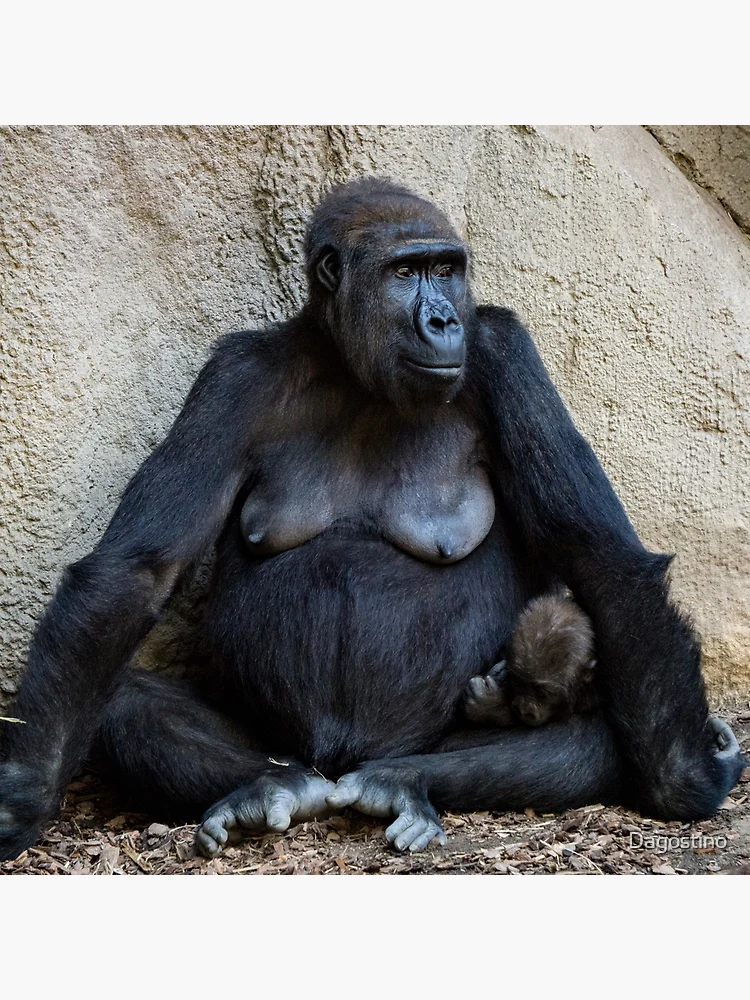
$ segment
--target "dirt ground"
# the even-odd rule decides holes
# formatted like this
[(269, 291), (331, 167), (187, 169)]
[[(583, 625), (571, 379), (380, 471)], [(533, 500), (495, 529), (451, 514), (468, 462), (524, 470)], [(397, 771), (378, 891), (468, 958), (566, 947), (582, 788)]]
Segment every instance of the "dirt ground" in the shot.
[[(494, 874), (517, 875), (558, 874), (750, 874), (750, 766), (714, 818), (695, 824), (661, 823), (621, 809), (594, 805), (557, 815), (496, 813), (445, 814), (442, 818), (448, 837), (448, 845), (405, 856), (387, 847), (383, 839), (383, 824), (354, 813), (299, 825), (283, 833), (251, 838), (211, 861), (195, 856), (193, 846), (194, 825), (169, 827), (146, 815), (119, 812), (116, 800), (94, 775), (85, 775), (69, 787), (61, 817), (46, 828), (38, 844), (13, 861), (0, 864), (1, 875), (282, 874)], [(719, 713), (731, 723), (746, 755), (750, 758), (750, 706), (739, 711)]]

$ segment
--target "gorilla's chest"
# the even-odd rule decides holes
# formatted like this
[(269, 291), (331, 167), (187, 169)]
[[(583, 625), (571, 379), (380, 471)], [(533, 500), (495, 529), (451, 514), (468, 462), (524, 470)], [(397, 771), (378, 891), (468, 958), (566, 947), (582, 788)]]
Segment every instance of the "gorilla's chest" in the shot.
[(242, 509), (241, 528), (248, 547), (255, 555), (270, 556), (293, 548), (342, 523), (378, 531), (386, 541), (420, 559), (434, 563), (453, 563), (465, 557), (483, 541), (492, 526), (495, 514), (494, 498), (484, 464), (484, 455), (477, 431), (457, 408), (448, 405), (419, 420), (397, 420), (372, 410), (331, 421), (312, 421), (309, 427), (299, 425), (264, 445), (256, 456), (252, 489)]

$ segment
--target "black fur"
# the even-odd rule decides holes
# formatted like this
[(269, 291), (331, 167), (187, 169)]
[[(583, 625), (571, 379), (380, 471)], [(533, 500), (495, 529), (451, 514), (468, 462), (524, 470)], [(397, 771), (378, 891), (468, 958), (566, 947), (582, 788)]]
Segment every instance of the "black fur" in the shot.
[[(332, 779), (359, 765), (385, 782), (417, 783), (441, 809), (565, 808), (601, 800), (625, 802), (668, 819), (710, 816), (737, 779), (742, 765), (738, 755), (718, 754), (709, 724), (696, 638), (667, 596), (667, 558), (644, 550), (592, 451), (574, 426), (524, 329), (510, 310), (474, 306), (465, 273), (469, 255), (437, 208), (384, 181), (366, 181), (336, 189), (314, 214), (307, 241), (310, 300), (299, 316), (273, 329), (229, 335), (217, 344), (166, 440), (138, 470), (95, 552), (69, 568), (36, 633), (15, 712), (27, 723), (7, 727), (0, 781), (0, 857), (12, 857), (33, 841), (95, 741), (122, 781), (158, 809), (195, 815), (239, 787), (251, 787), (288, 754), (288, 786), (301, 789), (304, 769), (313, 766)], [(468, 679), (495, 663), (527, 600), (563, 581), (594, 624), (603, 711), (538, 728), (485, 733), (460, 729), (458, 706)], [(204, 694), (180, 682), (129, 671), (127, 663), (188, 567), (216, 544), (218, 558), (204, 623)], [(448, 529), (426, 516), (412, 477), (434, 484), (436, 503), (464, 485), (452, 472), (467, 462), (473, 463), (476, 519), (494, 493), (494, 522), (485, 537), (459, 504), (448, 510)], [(407, 244), (423, 239), (442, 244), (439, 250), (399, 286), (387, 262)], [(243, 506), (264, 487), (265, 538), (271, 549), (254, 551), (241, 527)], [(317, 477), (337, 492), (332, 523), (324, 522), (313, 489)], [(456, 524), (475, 548), (451, 562)], [(456, 368), (438, 376), (419, 368), (442, 360)], [(368, 498), (380, 489), (383, 508), (368, 509)], [(272, 518), (280, 509), (286, 520), (274, 535)]]

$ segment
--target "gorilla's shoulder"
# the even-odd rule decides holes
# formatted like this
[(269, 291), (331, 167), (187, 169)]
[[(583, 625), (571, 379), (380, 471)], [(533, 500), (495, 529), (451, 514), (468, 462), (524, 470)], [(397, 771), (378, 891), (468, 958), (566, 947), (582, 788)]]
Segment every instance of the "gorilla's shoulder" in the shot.
[(285, 327), (289, 324), (274, 324), (273, 326), (235, 331), (222, 335), (213, 342), (212, 350), (217, 353), (242, 356), (272, 347), (278, 349), (279, 343), (284, 339)]
[(511, 336), (514, 331), (524, 331), (523, 326), (517, 314), (510, 308), (488, 304), (477, 306), (476, 313), (476, 319), (481, 328), (490, 333)]
[(264, 361), (273, 362), (277, 367), (280, 356), (284, 354), (289, 344), (289, 323), (280, 323), (264, 328), (250, 329), (232, 332), (219, 337), (211, 346), (211, 359), (222, 365), (234, 366), (239, 364), (260, 363)]
[(477, 318), (480, 322), (492, 327), (497, 326), (503, 326), (519, 322), (517, 314), (511, 309), (506, 307), (489, 304), (478, 305), (476, 311)]
[(503, 306), (487, 305), (481, 305), (476, 308), (476, 323), (478, 330), (478, 340), (485, 350), (500, 352), (505, 355), (524, 352), (531, 341), (530, 335), (518, 316), (512, 309)]

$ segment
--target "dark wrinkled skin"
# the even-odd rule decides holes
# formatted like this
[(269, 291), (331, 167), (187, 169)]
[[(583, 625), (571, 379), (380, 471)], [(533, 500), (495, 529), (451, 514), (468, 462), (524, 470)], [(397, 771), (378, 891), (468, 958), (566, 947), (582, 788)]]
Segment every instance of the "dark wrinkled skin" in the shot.
[[(313, 215), (306, 242), (309, 299), (300, 314), (275, 328), (233, 334), (218, 342), (167, 437), (135, 474), (95, 551), (69, 567), (36, 632), (14, 714), (27, 724), (6, 726), (0, 777), (0, 857), (11, 858), (33, 843), (88, 753), (101, 755), (121, 784), (159, 815), (204, 816), (196, 843), (209, 856), (244, 830), (281, 829), (296, 821), (346, 806), (393, 819), (387, 837), (400, 849), (419, 849), (443, 836), (435, 809), (563, 809), (597, 801), (622, 802), (667, 819), (693, 820), (714, 813), (743, 767), (735, 740), (709, 719), (695, 634), (667, 597), (666, 558), (644, 550), (592, 451), (573, 425), (523, 327), (509, 310), (472, 303), (466, 250), (441, 211), (403, 189), (371, 179), (334, 190)], [(528, 600), (564, 584), (594, 625), (600, 710), (529, 729), (477, 729), (461, 726), (460, 704), (467, 682), (496, 663)], [(133, 670), (128, 662), (186, 574), (214, 546), (217, 554), (202, 634), (203, 681), (194, 685)]]

